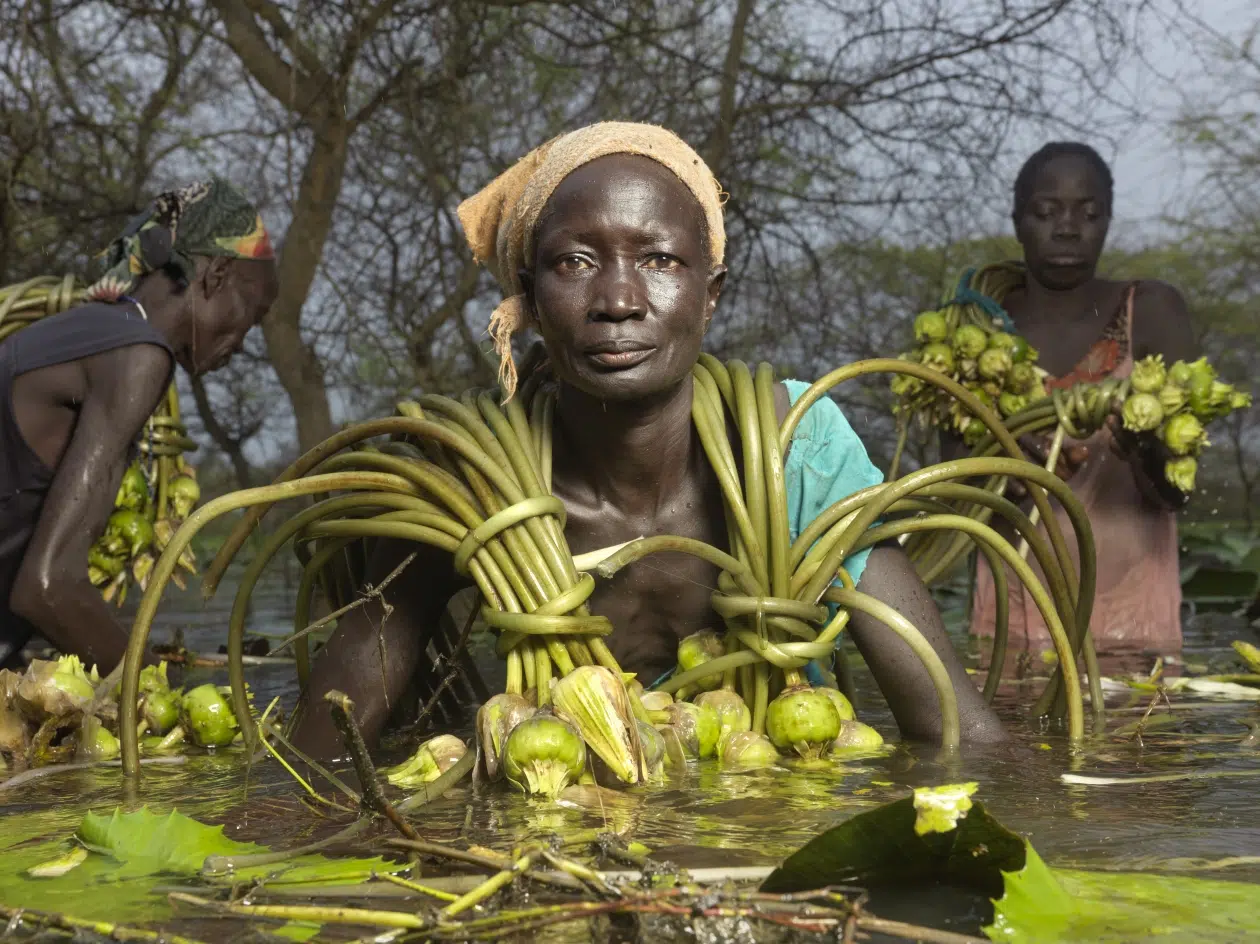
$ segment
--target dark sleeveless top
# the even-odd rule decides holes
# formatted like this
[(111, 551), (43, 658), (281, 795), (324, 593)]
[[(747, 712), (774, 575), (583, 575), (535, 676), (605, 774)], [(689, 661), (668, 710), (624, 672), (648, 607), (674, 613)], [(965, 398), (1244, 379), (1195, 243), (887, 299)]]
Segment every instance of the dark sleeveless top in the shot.
[(41, 320), (0, 342), (0, 665), (4, 664), (36, 630), (9, 610), (9, 598), (27, 546), (31, 538), (56, 470), (49, 469), (29, 446), (18, 428), (12, 397), (14, 381), (23, 374), (137, 344), (155, 344), (174, 356), (166, 339), (135, 311), (119, 306), (93, 302)]

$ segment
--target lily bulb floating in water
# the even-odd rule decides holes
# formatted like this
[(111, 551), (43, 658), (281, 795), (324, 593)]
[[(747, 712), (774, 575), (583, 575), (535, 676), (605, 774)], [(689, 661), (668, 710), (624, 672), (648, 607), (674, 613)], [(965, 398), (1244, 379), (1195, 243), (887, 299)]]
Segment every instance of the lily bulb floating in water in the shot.
[(574, 726), (589, 747), (624, 784), (634, 784), (639, 781), (642, 764), (642, 751), (636, 721), (624, 683), (606, 667), (589, 665), (578, 667), (554, 683), (552, 696), (555, 712)]
[(688, 702), (676, 702), (669, 705), (666, 709), (670, 717), (670, 724), (676, 732), (680, 741), (688, 755), (702, 759), (711, 757), (715, 754), (721, 730), (721, 726), (718, 716), (711, 708)]
[[(696, 668), (725, 654), (725, 648), (720, 636), (712, 630), (701, 630), (682, 639), (678, 647), (677, 656), (679, 669), (685, 672)], [(720, 673), (700, 678), (692, 687), (704, 690), (713, 690), (721, 685), (722, 679)]]
[(720, 759), (723, 767), (734, 769), (754, 769), (772, 766), (778, 762), (780, 756), (773, 743), (765, 736), (750, 731), (734, 732), (724, 741)]
[(766, 731), (773, 744), (781, 750), (794, 750), (805, 759), (816, 759), (826, 752), (840, 732), (841, 720), (839, 713), (829, 697), (818, 690), (802, 686), (786, 690), (769, 704), (766, 719)]
[(191, 733), (193, 741), (200, 746), (211, 748), (222, 747), (231, 743), (237, 735), (240, 726), (230, 705), (219, 688), (211, 684), (206, 684), (191, 690), (183, 696), (181, 707), (184, 725)]
[(436, 780), (447, 770), (454, 766), (467, 753), (467, 747), (461, 739), (444, 733), (424, 742), (408, 760), (396, 766), (382, 771), (390, 784), (405, 789), (411, 789)]
[(528, 794), (554, 799), (569, 785), (581, 777), (586, 767), (586, 745), (574, 726), (548, 712), (539, 712), (516, 725), (508, 735), (502, 756), (502, 763), (507, 779)]
[(533, 715), (537, 709), (521, 695), (501, 693), (490, 698), (477, 712), (476, 725), (481, 753), (481, 760), (487, 777), (493, 781), (502, 777), (502, 755), (507, 738), (516, 725)]

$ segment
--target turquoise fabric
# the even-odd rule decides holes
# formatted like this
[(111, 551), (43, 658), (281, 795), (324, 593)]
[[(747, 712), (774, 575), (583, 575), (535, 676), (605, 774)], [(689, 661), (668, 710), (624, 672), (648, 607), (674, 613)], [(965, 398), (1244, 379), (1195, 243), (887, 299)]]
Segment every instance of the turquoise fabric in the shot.
[[(883, 482), (884, 476), (870, 460), (863, 444), (836, 403), (824, 396), (806, 412), (795, 430), (784, 469), (791, 541), (795, 541), (802, 530), (831, 505), (863, 489)], [(870, 553), (869, 547), (851, 555), (843, 563), (855, 583), (861, 579)], [(789, 380), (783, 382), (789, 394), (790, 403), (794, 404), (810, 385), (803, 381)], [(805, 670), (812, 684), (823, 684), (823, 677), (816, 664), (810, 663)], [(653, 682), (653, 688), (669, 677), (672, 672)]]
[[(807, 411), (794, 433), (784, 469), (791, 539), (795, 541), (802, 530), (831, 505), (863, 489), (883, 482), (884, 476), (870, 460), (863, 444), (835, 402), (824, 396)], [(861, 578), (871, 550), (865, 548), (846, 559), (844, 566), (856, 584)], [(810, 385), (803, 381), (789, 380), (784, 383), (793, 405)]]

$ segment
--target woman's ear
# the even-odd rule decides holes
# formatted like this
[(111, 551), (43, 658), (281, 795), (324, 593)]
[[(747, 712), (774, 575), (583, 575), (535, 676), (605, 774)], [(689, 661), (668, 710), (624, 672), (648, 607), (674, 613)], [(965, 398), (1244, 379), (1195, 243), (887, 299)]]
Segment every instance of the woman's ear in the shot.
[(707, 293), (705, 312), (705, 324), (706, 330), (714, 315), (727, 274), (727, 267), (720, 264), (711, 268), (706, 289)]
[(210, 299), (223, 289), (227, 282), (232, 259), (221, 256), (215, 256), (209, 258), (202, 272), (201, 279), (203, 293), (206, 300)]

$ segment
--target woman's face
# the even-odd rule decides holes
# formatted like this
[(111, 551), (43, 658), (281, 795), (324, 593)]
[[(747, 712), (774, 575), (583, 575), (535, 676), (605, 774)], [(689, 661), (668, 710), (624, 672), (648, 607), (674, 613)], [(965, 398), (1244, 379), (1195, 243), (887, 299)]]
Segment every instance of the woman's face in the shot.
[(1029, 273), (1039, 283), (1049, 288), (1063, 290), (1077, 287), (1093, 278), (1105, 241), (1110, 220), (1110, 213), (1103, 181), (1090, 162), (1078, 155), (1061, 155), (1048, 161), (1036, 175), (1030, 197), (1021, 215), (1015, 219), (1016, 235), (1023, 247)]
[(610, 155), (581, 166), (562, 181), (546, 204), (536, 230), (534, 270), (520, 274), (556, 377), (590, 395), (608, 400), (632, 401), (670, 390), (688, 376), (700, 353), (702, 339), (715, 308), (725, 274), (725, 266), (711, 266), (702, 211), (696, 198), (674, 174), (652, 159), (629, 155)]
[(196, 376), (222, 368), (241, 348), (247, 332), (260, 321), (275, 301), (278, 291), (276, 266), (273, 260), (214, 258), (198, 257), (198, 276), (185, 293), (193, 324), (185, 367)]

